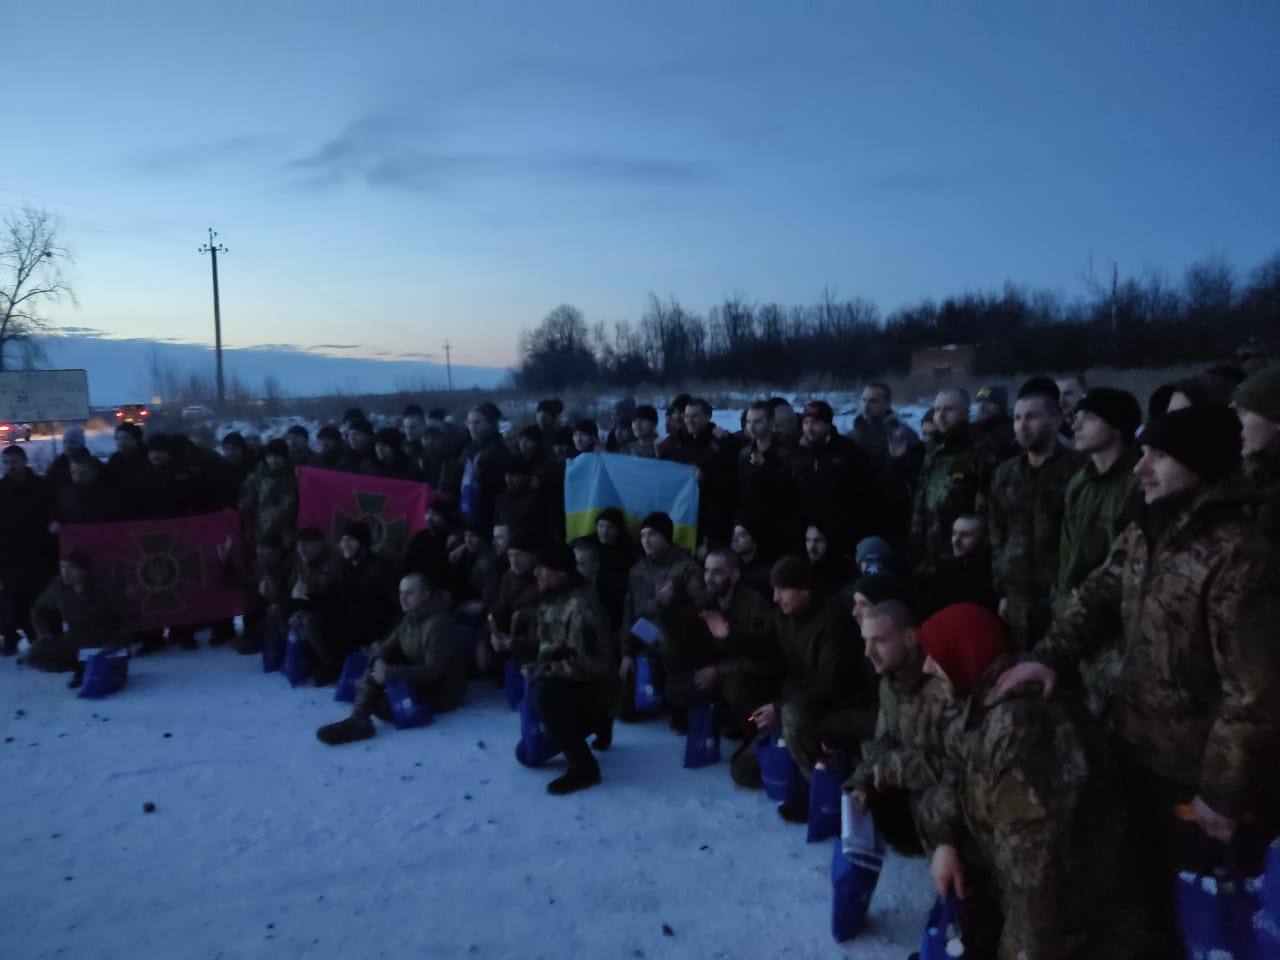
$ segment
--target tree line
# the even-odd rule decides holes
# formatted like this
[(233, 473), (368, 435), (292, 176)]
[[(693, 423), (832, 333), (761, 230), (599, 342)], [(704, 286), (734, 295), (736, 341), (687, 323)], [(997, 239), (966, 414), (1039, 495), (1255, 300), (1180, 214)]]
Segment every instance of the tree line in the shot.
[(956, 343), (976, 344), (978, 374), (1006, 374), (1030, 370), (1067, 371), (1102, 365), (1129, 368), (1228, 360), (1237, 346), (1252, 337), (1274, 336), (1280, 313), (1280, 256), (1279, 252), (1251, 271), (1243, 283), (1223, 257), (1212, 257), (1193, 264), (1176, 285), (1154, 270), (1135, 277), (1086, 278), (1085, 293), (1071, 300), (1055, 290), (1025, 289), (1009, 281), (999, 293), (967, 293), (937, 301), (926, 299), (883, 316), (875, 303), (862, 298), (838, 299), (827, 291), (816, 304), (788, 306), (729, 297), (700, 315), (673, 298), (651, 297), (639, 322), (590, 323), (578, 308), (561, 304), (520, 336), (516, 386), (525, 389), (560, 389), (589, 382), (629, 388), (643, 383), (674, 384), (702, 379), (788, 383), (821, 375), (854, 379), (907, 373), (914, 350)]

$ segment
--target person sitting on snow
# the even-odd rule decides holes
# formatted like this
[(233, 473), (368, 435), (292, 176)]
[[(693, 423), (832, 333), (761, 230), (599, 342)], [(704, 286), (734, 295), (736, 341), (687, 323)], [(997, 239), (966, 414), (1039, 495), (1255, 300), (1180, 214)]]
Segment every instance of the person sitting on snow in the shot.
[(449, 610), (450, 602), (447, 592), (433, 588), (421, 573), (410, 573), (399, 581), (399, 597), (404, 617), (388, 637), (373, 648), (368, 668), (358, 683), (353, 713), (344, 720), (321, 727), (315, 735), (321, 742), (332, 746), (370, 738), (376, 733), (371, 717), (375, 714), (383, 716), (385, 687), (390, 681), (402, 680), (414, 685), (417, 695), (436, 714), (453, 710), (462, 705), (469, 675), (469, 648), (462, 640)]
[(69, 686), (78, 687), (83, 676), (83, 663), (79, 661), (79, 652), (85, 649), (127, 646), (130, 634), (128, 627), (130, 617), (117, 591), (92, 574), (92, 558), (86, 550), (77, 548), (68, 553), (60, 560), (58, 576), (50, 582), (34, 603), (31, 615), (37, 637), (22, 661), (29, 667), (50, 672), (76, 672)]

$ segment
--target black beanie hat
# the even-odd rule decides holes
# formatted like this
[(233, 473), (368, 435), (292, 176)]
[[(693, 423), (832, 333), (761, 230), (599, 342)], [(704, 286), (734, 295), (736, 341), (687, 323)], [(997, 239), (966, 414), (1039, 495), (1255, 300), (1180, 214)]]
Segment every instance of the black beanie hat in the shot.
[(1168, 413), (1149, 424), (1140, 438), (1141, 445), (1159, 450), (1170, 456), (1208, 483), (1216, 483), (1226, 479), (1238, 469), (1241, 459), (1241, 424), (1233, 409), (1223, 405), (1209, 404), (1189, 407)]
[(372, 540), (372, 535), (368, 524), (362, 520), (352, 520), (345, 525), (342, 532), (342, 536), (349, 536), (355, 539), (367, 549), (371, 548)]
[(633, 419), (643, 419), (656, 424), (660, 420), (656, 409), (653, 405), (647, 404), (642, 404), (635, 408)]
[(1127, 441), (1131, 440), (1141, 424), (1142, 416), (1141, 408), (1136, 398), (1127, 391), (1106, 387), (1096, 387), (1088, 390), (1077, 404), (1076, 411), (1085, 411), (1096, 415), (1122, 434)]
[(910, 583), (898, 574), (887, 571), (883, 571), (862, 576), (854, 583), (854, 593), (862, 595), (874, 605), (890, 599), (896, 599), (911, 606), (913, 599)]
[(289, 449), (287, 443), (283, 439), (277, 438), (271, 440), (265, 445), (264, 454), (268, 456), (278, 456), (289, 459)]
[(399, 452), (402, 447), (404, 439), (403, 435), (397, 428), (391, 427), (385, 427), (378, 430), (375, 436), (375, 443), (391, 447)]
[(787, 588), (805, 590), (813, 590), (813, 577), (811, 565), (805, 560), (795, 556), (787, 556), (778, 560), (771, 569), (770, 578), (771, 586), (775, 588)]
[(238, 447), (242, 449), (246, 449), (246, 443), (241, 433), (237, 431), (232, 431), (225, 434), (221, 441), (221, 446), (231, 446)]
[(538, 556), (538, 565), (569, 574), (577, 573), (577, 562), (573, 549), (566, 543), (557, 540), (550, 542), (543, 547)]
[(516, 528), (512, 533), (508, 549), (529, 553), (540, 554), (543, 545), (541, 540), (532, 530), (525, 528)]
[(132, 436), (135, 440), (141, 442), (143, 438), (143, 431), (136, 423), (121, 423), (115, 426), (115, 432), (125, 432)]
[(641, 523), (640, 529), (643, 530), (647, 528), (652, 529), (661, 534), (669, 543), (674, 541), (674, 525), (668, 514), (664, 512), (652, 512), (645, 517)]
[(341, 442), (343, 436), (336, 425), (328, 424), (321, 427), (317, 433), (318, 440), (332, 440)]

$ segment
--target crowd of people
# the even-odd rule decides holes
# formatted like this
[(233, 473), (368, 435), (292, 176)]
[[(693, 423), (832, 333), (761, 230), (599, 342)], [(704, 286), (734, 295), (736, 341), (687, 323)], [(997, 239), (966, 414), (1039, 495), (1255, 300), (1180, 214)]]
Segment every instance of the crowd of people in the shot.
[[(311, 438), (300, 425), (268, 443), (229, 432), (216, 452), (125, 424), (116, 431), (116, 452), (101, 464), (74, 429), (45, 477), (34, 474), (20, 446), (5, 448), (0, 493), (0, 576), (7, 613), (3, 653), (15, 654), (19, 628), (32, 641), (23, 659), (41, 669), (73, 670), (82, 647), (129, 644), (144, 653), (168, 643), (195, 646), (192, 626), (140, 634), (82, 550), (58, 554), (59, 525), (236, 508), (246, 550), (222, 549), (223, 574), (245, 591), (244, 629), (212, 623), (212, 641), (250, 654), (292, 622), (315, 651), (314, 683), (334, 683), (351, 652), (369, 653), (351, 714), (316, 731), (331, 746), (374, 737), (391, 680), (408, 681), (435, 713), (462, 707), (469, 684), (521, 667), (532, 703), (568, 764), (546, 789), (559, 795), (597, 786), (616, 722), (643, 722), (634, 690), (642, 665), (673, 729), (683, 732), (689, 710), (712, 705), (723, 736), (736, 743), (728, 770), (739, 787), (762, 787), (754, 743), (774, 734), (807, 779), (818, 764), (846, 772), (845, 790), (898, 851), (927, 858), (937, 890), (960, 897), (967, 957), (1171, 957), (1181, 955), (1172, 883), (1178, 872), (1224, 866), (1255, 875), (1280, 826), (1280, 594), (1275, 585), (1280, 464), (1280, 366), (1250, 370), (1221, 366), (1159, 389), (1145, 404), (1123, 389), (1037, 375), (1017, 388), (940, 389), (918, 432), (895, 414), (888, 385), (867, 383), (851, 430), (840, 434), (828, 402), (761, 399), (744, 412), (737, 432), (716, 427), (708, 401), (682, 394), (663, 409), (621, 401), (608, 431), (589, 418), (566, 422), (560, 400), (541, 400), (532, 423), (500, 434), (501, 411), (481, 402), (458, 425), (442, 410), (405, 409), (397, 425), (376, 429), (359, 409)], [(682, 549), (666, 512), (644, 516), (636, 533), (618, 508), (601, 511), (592, 535), (565, 542), (565, 463), (600, 451), (694, 466), (700, 491), (696, 550)], [(427, 483), (433, 492), (422, 528), (399, 556), (377, 551), (368, 523), (352, 520), (335, 539), (297, 522), (300, 465)], [(779, 815), (803, 822), (808, 807), (789, 800)]]

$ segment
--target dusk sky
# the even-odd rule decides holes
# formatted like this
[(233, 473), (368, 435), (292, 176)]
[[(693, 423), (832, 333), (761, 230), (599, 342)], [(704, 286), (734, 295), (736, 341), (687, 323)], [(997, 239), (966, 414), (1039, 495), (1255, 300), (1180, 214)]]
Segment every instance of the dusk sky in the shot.
[(873, 299), (886, 311), (922, 297), (999, 287), (1006, 279), (1078, 293), (1084, 271), (1163, 269), (1175, 281), (1190, 262), (1215, 252), (1245, 271), (1280, 248), (1280, 3), (967, 3), (284, 3), (0, 3), (7, 86), (0, 168), (0, 214), (30, 203), (61, 215), (81, 307), (58, 310), (58, 322), (121, 337), (212, 339), (208, 259), (195, 252), (212, 225), (232, 252), (221, 262), (226, 344), (347, 345), (362, 357), (417, 358), (453, 341), (455, 362), (503, 367), (516, 361), (516, 335), (562, 301), (580, 306), (590, 320), (638, 319), (650, 291), (702, 312), (727, 293), (757, 301), (812, 302), (826, 289)]

